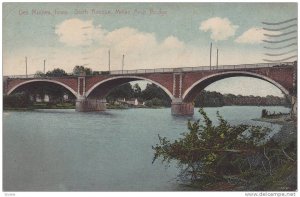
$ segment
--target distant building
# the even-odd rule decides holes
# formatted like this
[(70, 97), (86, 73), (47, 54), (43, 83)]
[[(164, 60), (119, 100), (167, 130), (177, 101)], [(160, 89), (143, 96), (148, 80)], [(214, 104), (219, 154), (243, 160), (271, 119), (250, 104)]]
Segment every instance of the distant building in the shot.
[[(30, 98), (32, 101), (37, 102), (50, 102), (51, 99), (49, 95), (45, 94), (44, 98), (43, 98), (39, 95), (34, 95), (36, 96), (31, 95)], [(63, 97), (63, 101), (70, 101), (69, 97), (66, 93)]]
[(125, 98), (123, 99), (119, 99), (114, 103), (119, 104), (126, 104), (134, 106), (139, 106), (144, 104), (142, 103), (140, 103), (137, 98), (135, 98), (127, 100)]
[(49, 102), (49, 100), (50, 100), (48, 95), (45, 95), (43, 99), (40, 95), (37, 95), (35, 99), (35, 102)]

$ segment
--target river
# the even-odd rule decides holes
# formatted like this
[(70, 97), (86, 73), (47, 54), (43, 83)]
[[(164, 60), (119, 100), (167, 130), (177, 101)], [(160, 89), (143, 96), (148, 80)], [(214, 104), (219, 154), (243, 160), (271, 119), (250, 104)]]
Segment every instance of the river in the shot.
[[(167, 167), (158, 160), (152, 165), (153, 153), (152, 146), (158, 142), (158, 134), (173, 139), (179, 138), (181, 133), (187, 131), (186, 124), (191, 117), (178, 117), (172, 116), (169, 108), (159, 109), (145, 109), (110, 110), (103, 112), (78, 113), (73, 110), (48, 110), (26, 111), (4, 111), (3, 116), (3, 190), (8, 191), (160, 191), (183, 190), (176, 177), (179, 171), (174, 163)], [(227, 107), (204, 108), (215, 124), (216, 120), (216, 112), (219, 111), (222, 116), (232, 124), (245, 123), (269, 126), (277, 132), (280, 126), (272, 124), (253, 121), (250, 119), (259, 118), (263, 108), (273, 112), (289, 112), (289, 108), (281, 107), (225, 106)], [(195, 115), (191, 118), (196, 119), (201, 117), (195, 108)]]

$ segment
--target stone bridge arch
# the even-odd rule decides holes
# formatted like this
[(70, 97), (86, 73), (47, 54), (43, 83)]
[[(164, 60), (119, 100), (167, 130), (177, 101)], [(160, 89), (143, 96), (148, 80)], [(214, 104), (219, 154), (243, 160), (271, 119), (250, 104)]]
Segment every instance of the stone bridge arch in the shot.
[(209, 85), (217, 81), (228, 78), (233, 77), (250, 77), (260, 79), (268, 82), (272, 84), (281, 90), (285, 95), (290, 96), (290, 92), (284, 87), (280, 84), (272, 79), (266, 76), (259, 74), (251, 72), (243, 71), (231, 71), (227, 72), (218, 73), (210, 75), (209, 75), (200, 79), (194, 83), (183, 93), (182, 98), (183, 102), (190, 103), (188, 102), (193, 102), (198, 93)]
[(14, 86), (9, 90), (8, 89), (7, 95), (11, 94), (13, 92), (18, 88), (24, 85), (32, 83), (44, 82), (48, 83), (52, 83), (57, 84), (67, 89), (68, 90), (77, 98), (78, 96), (77, 92), (72, 88), (64, 83), (63, 83), (59, 81), (48, 79), (31, 79), (33, 80), (29, 80), (21, 82)]
[(130, 82), (140, 80), (144, 80), (154, 84), (161, 88), (170, 98), (172, 101), (174, 98), (174, 97), (172, 93), (165, 87), (159, 83), (148, 78), (139, 76), (131, 76), (125, 75), (127, 76), (119, 76), (111, 77), (94, 84), (90, 89), (86, 91), (85, 96), (87, 98), (92, 96), (93, 92), (99, 90), (99, 93), (96, 95), (101, 98), (105, 98), (109, 93), (112, 89), (120, 85)]

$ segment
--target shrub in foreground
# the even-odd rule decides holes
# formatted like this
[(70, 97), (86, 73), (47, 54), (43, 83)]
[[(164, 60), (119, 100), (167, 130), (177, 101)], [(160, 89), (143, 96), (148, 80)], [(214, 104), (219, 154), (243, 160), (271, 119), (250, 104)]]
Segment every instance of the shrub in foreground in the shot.
[(164, 137), (159, 137), (159, 143), (153, 147), (154, 153), (153, 163), (159, 158), (168, 163), (173, 160), (176, 160), (182, 172), (178, 176), (183, 180), (188, 181), (188, 185), (191, 185), (203, 190), (266, 190), (274, 187), (278, 190), (292, 189), (290, 184), (284, 181), (284, 177), (289, 176), (296, 167), (296, 146), (290, 147), (291, 145), (284, 147), (267, 137), (271, 130), (265, 127), (246, 125), (231, 125), (217, 113), (219, 123), (215, 127), (203, 109), (198, 110), (203, 117), (203, 121), (188, 122), (188, 132), (182, 134), (182, 137), (172, 142)]

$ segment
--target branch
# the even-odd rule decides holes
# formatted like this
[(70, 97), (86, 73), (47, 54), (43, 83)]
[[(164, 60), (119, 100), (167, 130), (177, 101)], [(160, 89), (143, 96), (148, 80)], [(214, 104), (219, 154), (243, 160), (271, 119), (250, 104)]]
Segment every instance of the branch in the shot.
[(195, 149), (190, 149), (190, 151), (194, 151), (207, 152), (207, 151), (212, 152), (224, 152), (239, 153), (244, 153), (253, 152), (253, 149), (246, 149), (242, 150), (238, 149), (213, 149), (197, 148), (193, 148)]
[(265, 166), (263, 161), (262, 160), (262, 164), (265, 171), (267, 172), (267, 170)]
[(249, 158), (248, 156), (247, 160), (250, 167), (250, 171), (252, 168), (252, 166), (250, 160), (249, 162)]
[(265, 147), (264, 148), (264, 155), (268, 161), (269, 164), (270, 174), (272, 176), (271, 164), (270, 160), (266, 154)]
[(294, 159), (293, 159), (288, 155), (287, 154), (284, 150), (283, 148), (281, 149), (285, 156), (292, 161), (294, 161)]

